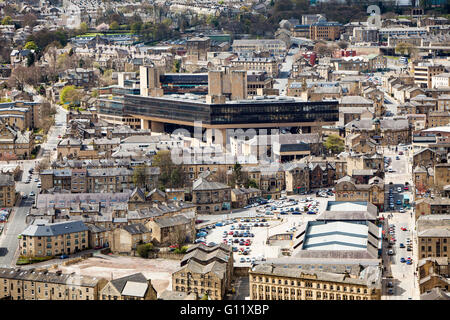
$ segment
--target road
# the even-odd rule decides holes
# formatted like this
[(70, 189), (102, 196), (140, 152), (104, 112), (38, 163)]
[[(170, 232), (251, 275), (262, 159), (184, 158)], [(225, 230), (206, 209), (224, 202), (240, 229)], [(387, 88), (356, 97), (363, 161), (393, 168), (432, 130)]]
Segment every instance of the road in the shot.
[(278, 89), (279, 91), (279, 95), (281, 96), (285, 96), (287, 92), (287, 84), (289, 76), (289, 72), (292, 70), (292, 66), (294, 57), (295, 54), (299, 52), (299, 48), (297, 47), (295, 48), (291, 48), (288, 53), (286, 57), (284, 62), (282, 63), (280, 68), (279, 77), (275, 79), (274, 85), (274, 89)]
[[(57, 156), (55, 149), (59, 140), (58, 136), (63, 135), (65, 131), (66, 123), (66, 117), (67, 111), (56, 105), (57, 111), (55, 118), (55, 125), (50, 130), (47, 136), (47, 141), (41, 145), (42, 151), (37, 159), (33, 160), (9, 161), (8, 164), (15, 164), (20, 165), (23, 171), (21, 181), (16, 183), (16, 191), (24, 195), (29, 195), (32, 191), (36, 194), (40, 191), (37, 187), (38, 182), (34, 180), (39, 177), (35, 170), (30, 183), (25, 183), (28, 177), (30, 168), (34, 168), (39, 161), (48, 156), (50, 160), (55, 160)], [(26, 227), (26, 216), (29, 212), (34, 201), (34, 197), (29, 197), (20, 201), (19, 206), (13, 208), (10, 218), (3, 233), (0, 237), (0, 266), (9, 267), (14, 266), (18, 255), (18, 249), (19, 241), (18, 236)]]
[[(388, 226), (395, 226), (395, 231), (392, 236), (396, 239), (395, 243), (392, 248), (388, 248), (388, 241), (383, 241), (383, 263), (386, 268), (383, 290), (382, 300), (404, 300), (411, 299), (416, 300), (420, 299), (420, 295), (418, 287), (417, 279), (414, 274), (417, 263), (417, 244), (415, 238), (415, 231), (414, 208), (408, 210), (404, 213), (399, 212), (400, 206), (396, 204), (395, 210), (382, 213), (382, 215), (386, 220), (387, 226), (384, 230), (388, 234)], [(403, 198), (403, 194), (408, 194), (411, 200), (413, 199), (411, 191), (413, 188), (411, 170), (411, 161), (412, 153), (409, 149), (410, 146), (399, 146), (397, 151), (388, 148), (384, 148), (383, 152), (385, 156), (392, 159), (391, 166), (395, 172), (385, 174), (386, 192), (385, 197), (388, 204), (388, 192), (391, 187), (393, 190), (394, 200)], [(399, 261), (402, 257), (406, 259), (409, 255), (412, 259), (414, 264), (408, 265)], [(391, 281), (394, 286), (392, 295), (388, 295), (386, 284)], [(407, 251), (407, 238), (411, 239), (413, 244), (413, 251)], [(398, 192), (397, 187), (403, 188), (407, 181), (409, 185), (409, 190)], [(394, 250), (394, 255), (390, 256), (387, 254), (389, 249)], [(405, 155), (398, 155), (398, 151), (402, 151)], [(400, 243), (404, 244), (406, 248), (400, 248)], [(408, 231), (402, 231), (401, 227), (405, 227)], [(386, 279), (389, 274), (392, 278)], [(397, 155), (400, 160), (395, 160)]]
[(18, 236), (26, 227), (26, 217), (33, 203), (33, 199), (26, 199), (21, 202), (19, 206), (14, 209), (14, 211), (9, 220), (5, 231), (2, 235), (1, 239), (0, 256), (0, 266), (5, 267), (11, 267), (15, 265), (15, 262), (18, 256), (18, 252), (16, 252), (18, 248), (19, 242)]

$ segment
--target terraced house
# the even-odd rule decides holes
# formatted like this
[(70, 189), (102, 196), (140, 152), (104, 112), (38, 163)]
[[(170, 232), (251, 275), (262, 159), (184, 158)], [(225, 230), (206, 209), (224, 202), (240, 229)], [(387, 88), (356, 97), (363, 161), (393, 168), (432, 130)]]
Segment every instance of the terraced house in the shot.
[[(126, 189), (132, 189), (135, 187), (134, 180), (135, 170), (142, 170), (134, 168), (119, 167), (117, 168), (96, 168), (88, 169), (84, 168), (64, 169), (59, 169), (45, 170), (40, 173), (42, 184), (42, 190), (48, 190), (52, 188), (58, 188), (71, 191), (73, 193), (93, 193), (105, 191), (108, 192), (121, 192)], [(158, 167), (147, 167), (142, 168), (143, 182), (144, 186), (151, 190), (157, 186), (158, 178), (160, 171)]]
[(63, 274), (59, 271), (52, 273), (46, 270), (42, 271), (38, 271), (34, 269), (29, 269), (25, 270), (9, 268), (0, 268), (0, 299), (23, 300), (97, 300), (99, 296), (99, 292), (107, 283), (106, 279), (87, 276), (76, 274)]
[(88, 248), (88, 229), (82, 221), (73, 221), (54, 223), (49, 223), (44, 220), (36, 220), (35, 223), (27, 227), (20, 235), (19, 249), (21, 255), (33, 257), (41, 257), (75, 253), (84, 250)]

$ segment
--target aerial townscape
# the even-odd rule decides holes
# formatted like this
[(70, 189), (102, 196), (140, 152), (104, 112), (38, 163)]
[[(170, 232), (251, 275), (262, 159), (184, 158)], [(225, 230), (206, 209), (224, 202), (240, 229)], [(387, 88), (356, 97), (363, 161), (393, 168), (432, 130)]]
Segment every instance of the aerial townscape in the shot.
[(447, 0), (6, 0), (0, 1), (0, 300), (446, 300), (450, 300), (450, 6)]

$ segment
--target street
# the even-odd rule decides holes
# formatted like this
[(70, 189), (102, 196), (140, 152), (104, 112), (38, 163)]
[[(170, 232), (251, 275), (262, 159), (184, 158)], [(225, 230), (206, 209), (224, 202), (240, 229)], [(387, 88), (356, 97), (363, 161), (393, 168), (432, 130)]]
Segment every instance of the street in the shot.
[(39, 193), (38, 182), (34, 179), (39, 178), (39, 174), (35, 170), (30, 183), (25, 183), (29, 174), (29, 169), (34, 168), (39, 161), (44, 157), (48, 155), (51, 160), (56, 160), (57, 155), (55, 150), (59, 140), (58, 136), (63, 136), (66, 126), (66, 117), (67, 111), (56, 105), (57, 113), (55, 116), (55, 125), (50, 130), (47, 136), (47, 141), (42, 144), (40, 154), (35, 160), (27, 160), (7, 161), (8, 165), (14, 164), (20, 165), (23, 171), (21, 181), (16, 183), (16, 192), (23, 195), (27, 195), (27, 199), (22, 199), (18, 207), (14, 207), (9, 220), (3, 233), (0, 237), (0, 266), (5, 267), (15, 266), (15, 262), (18, 256), (18, 249), (19, 241), (18, 236), (26, 227), (26, 216), (29, 212), (35, 198), (29, 196), (30, 192)]
[[(382, 299), (389, 300), (406, 300), (411, 299), (416, 300), (420, 300), (420, 294), (414, 273), (417, 265), (417, 245), (415, 239), (415, 223), (413, 211), (414, 207), (410, 209), (406, 208), (404, 213), (400, 213), (399, 210), (403, 205), (403, 201), (401, 205), (396, 204), (398, 199), (402, 200), (404, 195), (408, 195), (411, 202), (413, 199), (412, 192), (414, 188), (412, 181), (411, 168), (411, 163), (412, 151), (408, 150), (410, 146), (398, 146), (396, 152), (394, 148), (383, 148), (383, 153), (385, 157), (389, 157), (393, 160), (390, 165), (394, 171), (390, 173), (386, 171), (385, 178), (385, 202), (387, 210), (381, 214), (385, 219), (385, 236), (389, 236), (389, 226), (394, 228), (392, 235), (396, 240), (390, 248), (388, 239), (383, 241), (383, 264), (386, 269), (384, 276), (383, 294)], [(389, 190), (392, 189), (395, 210), (389, 211)], [(401, 257), (405, 259), (410, 256), (413, 262), (410, 266), (401, 261)], [(412, 242), (413, 251), (407, 251), (407, 241), (408, 237)], [(387, 285), (391, 281), (393, 285), (393, 293), (389, 295)], [(408, 191), (403, 189), (408, 182)], [(393, 255), (388, 254), (389, 250), (393, 250)], [(405, 227), (407, 231), (402, 231), (401, 227)], [(400, 248), (400, 244), (404, 244), (404, 248)], [(402, 191), (396, 191), (400, 187)], [(403, 151), (403, 155), (398, 154)], [(398, 155), (399, 160), (395, 160)]]
[(279, 90), (279, 95), (282, 96), (286, 96), (287, 92), (287, 82), (288, 84), (289, 73), (292, 69), (293, 59), (294, 59), (294, 55), (299, 52), (299, 48), (297, 47), (295, 48), (291, 48), (288, 53), (286, 57), (284, 62), (282, 63), (280, 68), (279, 77), (274, 79), (275, 80), (273, 88)]

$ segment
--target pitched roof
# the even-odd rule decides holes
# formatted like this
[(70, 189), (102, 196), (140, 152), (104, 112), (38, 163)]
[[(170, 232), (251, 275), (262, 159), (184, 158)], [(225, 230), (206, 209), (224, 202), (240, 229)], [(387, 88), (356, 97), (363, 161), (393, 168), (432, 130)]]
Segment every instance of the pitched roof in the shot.
[(88, 230), (87, 226), (81, 221), (70, 221), (66, 222), (62, 222), (50, 224), (38, 223), (40, 224), (34, 225), (34, 224), (27, 227), (20, 235), (27, 236), (54, 236), (66, 234), (71, 233), (86, 231)]
[(131, 234), (137, 234), (148, 233), (149, 231), (143, 224), (139, 223), (135, 224), (132, 224), (124, 226), (123, 227), (124, 230)]
[(211, 182), (206, 180), (202, 178), (200, 178), (195, 181), (194, 181), (192, 190), (198, 191), (203, 190), (209, 190), (224, 189), (231, 188), (227, 185), (222, 183), (216, 182)]
[(137, 273), (131, 275), (116, 279), (110, 281), (111, 284), (121, 293), (122, 293), (124, 289), (127, 284), (127, 282), (142, 283), (146, 283), (147, 285), (147, 280), (143, 274), (141, 273)]

